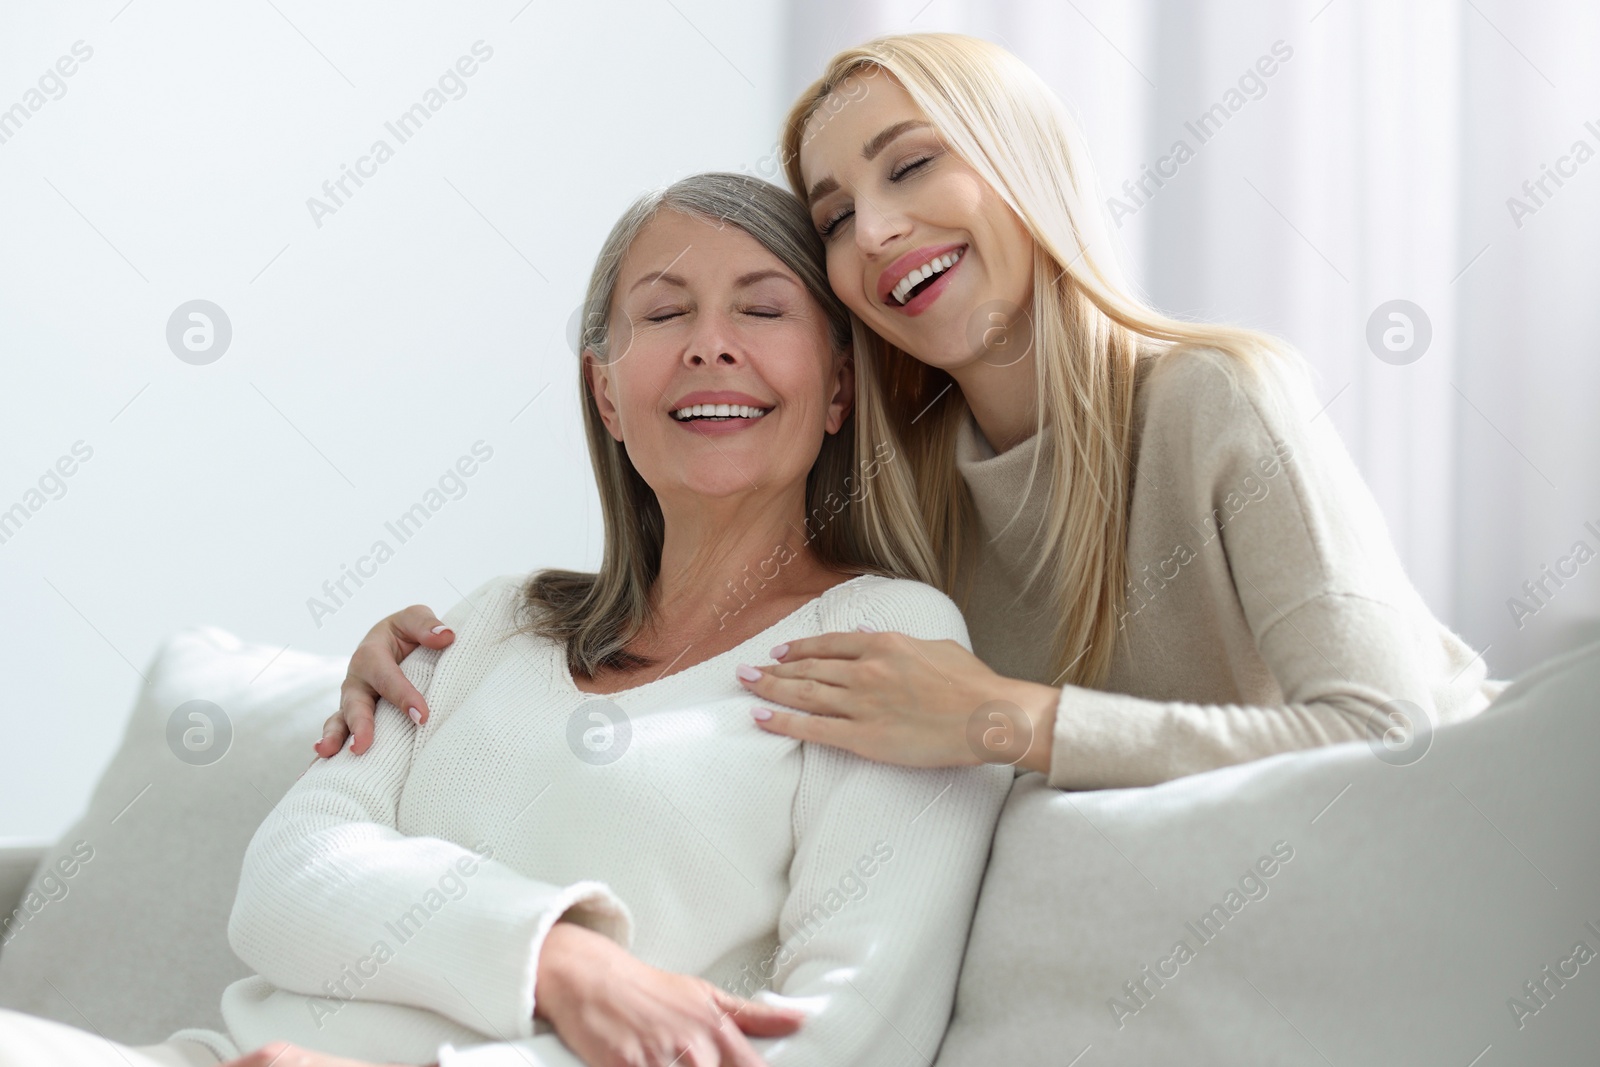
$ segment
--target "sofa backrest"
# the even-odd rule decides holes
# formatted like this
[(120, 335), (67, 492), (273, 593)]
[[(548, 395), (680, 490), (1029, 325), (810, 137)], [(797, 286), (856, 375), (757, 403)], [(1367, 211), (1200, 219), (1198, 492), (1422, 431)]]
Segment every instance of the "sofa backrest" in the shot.
[(1019, 779), (1000, 819), (958, 987), (955, 1014), (934, 1067), (1296, 1064), (1593, 1063), (1600, 984), (1600, 901), (1600, 644), (1548, 662), (1523, 676), (1480, 716), (1392, 747), (1380, 738), (1281, 756), (1144, 788), (1069, 794), (1049, 789), (1035, 773)]

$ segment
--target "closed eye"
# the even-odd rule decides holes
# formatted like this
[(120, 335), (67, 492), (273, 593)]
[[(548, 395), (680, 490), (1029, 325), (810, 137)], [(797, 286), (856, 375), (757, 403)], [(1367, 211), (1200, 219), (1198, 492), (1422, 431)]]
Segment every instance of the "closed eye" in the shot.
[(909, 173), (932, 161), (933, 156), (929, 155), (909, 160), (896, 166), (890, 174), (890, 181), (898, 181)]
[(820, 236), (825, 240), (831, 236), (839, 226), (853, 214), (853, 210), (844, 209), (827, 218), (818, 229)]
[(684, 312), (676, 310), (667, 310), (644, 316), (647, 321), (659, 323), (681, 316)]

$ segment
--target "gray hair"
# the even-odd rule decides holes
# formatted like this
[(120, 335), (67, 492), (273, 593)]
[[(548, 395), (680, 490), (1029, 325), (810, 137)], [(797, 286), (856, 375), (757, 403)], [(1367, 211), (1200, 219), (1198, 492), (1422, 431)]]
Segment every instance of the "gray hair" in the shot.
[(612, 228), (595, 263), (582, 309), (579, 350), (590, 349), (603, 359), (608, 357), (610, 312), (623, 259), (646, 225), (664, 208), (719, 224), (731, 224), (748, 234), (797, 276), (826, 314), (835, 349), (842, 351), (850, 344), (851, 332), (849, 313), (830, 288), (826, 275), (822, 244), (804, 207), (787, 191), (757, 178), (733, 173), (711, 172), (688, 176), (663, 189), (642, 196), (631, 205)]

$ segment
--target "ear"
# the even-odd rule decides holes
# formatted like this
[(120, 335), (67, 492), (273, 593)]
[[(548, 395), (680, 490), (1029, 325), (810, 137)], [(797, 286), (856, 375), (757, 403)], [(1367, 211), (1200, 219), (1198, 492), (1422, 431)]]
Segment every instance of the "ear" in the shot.
[(622, 428), (614, 391), (615, 387), (609, 364), (605, 362), (592, 350), (586, 348), (582, 354), (584, 373), (599, 414), (607, 430), (616, 441), (622, 442)]
[(855, 362), (852, 346), (845, 349), (841, 356), (835, 360), (835, 367), (831, 385), (833, 391), (829, 404), (826, 429), (829, 434), (837, 433), (853, 410), (855, 395)]

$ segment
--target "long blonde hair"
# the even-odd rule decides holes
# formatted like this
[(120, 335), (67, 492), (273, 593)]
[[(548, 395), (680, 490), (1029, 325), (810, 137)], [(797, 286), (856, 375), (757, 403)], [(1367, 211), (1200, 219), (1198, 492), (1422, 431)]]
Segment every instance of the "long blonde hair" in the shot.
[[(603, 560), (598, 574), (549, 569), (531, 575), (523, 590), (519, 629), (563, 642), (572, 673), (591, 677), (602, 668), (629, 669), (649, 664), (627, 646), (647, 626), (652, 612), (651, 594), (659, 574), (665, 530), (659, 500), (628, 457), (626, 447), (607, 432), (580, 358), (579, 373), (586, 437), (599, 492), (604, 526)], [(803, 536), (817, 559), (829, 569), (845, 573), (875, 573), (935, 583), (938, 569), (916, 501), (916, 490), (874, 382), (857, 382), (854, 407), (837, 433), (826, 436), (807, 478)], [(612, 349), (609, 325), (623, 258), (644, 228), (660, 211), (671, 210), (744, 231), (794, 272), (825, 315), (834, 354), (849, 358), (850, 314), (828, 286), (822, 244), (804, 207), (778, 186), (742, 174), (708, 173), (689, 177), (638, 199), (614, 225), (595, 263), (582, 310), (579, 349), (603, 361), (627, 355)], [(760, 575), (758, 566), (752, 597), (769, 575)]]
[[(1011, 53), (989, 42), (961, 35), (925, 33), (882, 37), (837, 54), (791, 109), (783, 132), (783, 161), (791, 187), (806, 198), (799, 160), (808, 123), (848, 77), (891, 74), (928, 118), (949, 148), (991, 185), (1027, 227), (1035, 244), (1030, 314), (1037, 383), (1036, 429), (1054, 445), (1044, 478), (1045, 522), (1036, 536), (1029, 581), (1048, 581), (1056, 613), (1054, 681), (1097, 687), (1109, 673), (1128, 589), (1127, 533), (1133, 469), (1132, 440), (1136, 377), (1142, 361), (1190, 344), (1222, 350), (1247, 367), (1297, 363), (1298, 356), (1275, 337), (1249, 329), (1176, 320), (1151, 307), (1125, 279), (1088, 153), (1069, 110), (1039, 76)], [(946, 593), (962, 596), (976, 541), (976, 514), (955, 463), (955, 439), (969, 408), (950, 376), (890, 344), (852, 316), (859, 379), (875, 379), (916, 478), (921, 505)], [(1030, 494), (1040, 473), (1037, 456), (1027, 484)]]

